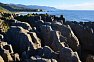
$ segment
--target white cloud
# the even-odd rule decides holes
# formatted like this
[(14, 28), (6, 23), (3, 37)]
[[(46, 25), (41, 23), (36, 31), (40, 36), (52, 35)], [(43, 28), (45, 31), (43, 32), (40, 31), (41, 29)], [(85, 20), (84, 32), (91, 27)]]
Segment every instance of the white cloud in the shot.
[(94, 2), (89, 2), (87, 3), (75, 4), (74, 5), (70, 4), (64, 4), (56, 6), (56, 8), (63, 9), (76, 10), (94, 10)]

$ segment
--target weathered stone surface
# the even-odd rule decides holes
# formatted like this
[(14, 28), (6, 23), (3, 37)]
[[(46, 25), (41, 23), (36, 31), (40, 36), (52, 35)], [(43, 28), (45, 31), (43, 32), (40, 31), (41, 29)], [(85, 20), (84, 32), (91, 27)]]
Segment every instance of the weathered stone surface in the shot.
[(92, 22), (78, 22), (80, 23), (76, 22), (68, 22), (68, 23), (71, 27), (73, 31), (78, 38), (80, 42), (81, 48), (80, 54), (81, 56), (80, 57), (82, 61), (85, 61), (88, 54), (94, 54), (93, 51), (94, 53), (94, 49), (91, 48), (94, 47), (94, 40), (93, 42), (94, 38), (94, 23)]
[(43, 25), (44, 21), (42, 20), (37, 20), (39, 21), (35, 21), (35, 26), (38, 27), (42, 25)]
[(86, 57), (86, 62), (94, 62), (94, 55), (88, 55), (87, 59)]
[(0, 62), (4, 62), (3, 58), (0, 56)]
[[(91, 48), (94, 47), (94, 34), (92, 28), (87, 27), (89, 26), (86, 27), (85, 25), (85, 27), (81, 25), (72, 23), (70, 25), (74, 31), (76, 35), (79, 39), (81, 44), (81, 46), (84, 50), (88, 50), (94, 52), (94, 49)], [(93, 26), (93, 25), (92, 24), (92, 26)], [(74, 28), (74, 26), (75, 26), (75, 27)]]
[(32, 39), (32, 41), (34, 44), (34, 49), (41, 48), (41, 41), (38, 37), (35, 32), (29, 32), (30, 35)]
[(4, 36), (0, 34), (0, 39), (1, 41), (4, 40)]
[(11, 45), (6, 45), (2, 47), (6, 50), (9, 50), (10, 53), (14, 53)]
[(14, 19), (3, 20), (6, 22), (10, 25), (12, 25), (14, 23), (19, 22), (17, 20), (13, 18)]
[(52, 44), (51, 43), (51, 48), (55, 51), (59, 51), (64, 47), (66, 46), (62, 43), (61, 45), (60, 38), (60, 32), (58, 31), (51, 31), (51, 38), (52, 36), (51, 40)]
[(32, 55), (31, 59), (27, 59), (24, 61), (23, 62), (27, 61), (25, 62), (57, 62), (57, 60), (53, 59), (47, 59), (43, 58), (36, 56), (38, 57), (33, 57)]
[[(30, 15), (30, 14), (24, 16), (24, 15), (19, 16), (17, 15), (15, 16), (11, 14), (3, 13), (2, 14), (0, 18), (0, 23), (1, 25), (3, 21), (4, 22), (8, 24), (7, 26), (9, 26), (9, 30), (3, 33), (1, 30), (3, 26), (4, 25), (0, 26), (0, 58), (2, 62), (21, 62), (81, 62), (82, 61), (85, 62), (94, 62), (94, 49), (91, 47), (94, 47), (94, 22), (84, 22), (66, 21), (66, 23), (62, 14), (60, 17), (56, 17), (55, 15), (41, 14), (34, 14)], [(79, 60), (79, 57), (81, 58)], [(13, 50), (12, 48), (13, 46)], [(15, 17), (12, 17), (13, 16)], [(18, 21), (19, 20), (21, 21)], [(23, 21), (25, 22), (22, 22)], [(78, 55), (79, 53), (79, 56)]]
[(52, 58), (52, 53), (53, 51), (50, 47), (46, 46), (44, 47), (43, 48), (43, 57), (51, 59), (49, 58)]
[(1, 53), (3, 50), (7, 50), (11, 53), (13, 53), (13, 50), (11, 45), (9, 44), (6, 43), (8, 42), (2, 42), (4, 41), (0, 42), (0, 49), (2, 50)]
[(54, 57), (55, 55), (54, 51), (49, 47), (47, 46), (45, 46), (42, 48), (37, 49), (37, 53), (36, 51), (37, 55), (38, 55), (42, 57), (47, 58), (49, 59)]
[(10, 43), (12, 45), (15, 52), (19, 52), (20, 53), (27, 50), (29, 46), (31, 49), (34, 49), (34, 42), (33, 44), (32, 39), (30, 35), (26, 33), (29, 32), (21, 27), (12, 26), (9, 30), (6, 35), (6, 38), (9, 44)]
[(20, 62), (21, 59), (20, 58), (18, 53), (14, 53), (16, 54), (11, 54), (12, 57), (15, 62)]
[(60, 36), (60, 42), (67, 42), (67, 38), (61, 35)]
[(12, 59), (11, 55), (8, 50), (4, 50), (4, 54), (3, 52), (2, 55), (1, 55), (5, 62), (13, 62), (13, 57)]
[(61, 49), (59, 57), (59, 62), (81, 62), (79, 58), (77, 53), (72, 51), (73, 50), (67, 47), (65, 47)]
[(27, 30), (32, 30), (32, 27), (26, 22), (15, 22), (17, 23), (12, 23), (12, 26), (19, 26)]
[(57, 60), (55, 59), (51, 59), (51, 62), (57, 62)]
[(48, 25), (51, 26), (51, 22), (44, 22), (44, 25)]
[(67, 39), (67, 43), (69, 46), (71, 48), (75, 51), (77, 51), (79, 47), (80, 43), (79, 45), (79, 40), (78, 39), (74, 34), (72, 30), (69, 25), (64, 25), (56, 23), (55, 23), (53, 24), (52, 25), (52, 29), (55, 30), (60, 31), (62, 36), (66, 37)]
[(3, 46), (8, 45), (7, 42), (0, 41), (0, 47), (3, 48)]
[(50, 36), (51, 32), (49, 31), (53, 31), (52, 30), (51, 26), (47, 25), (42, 25), (41, 28), (41, 36), (43, 40), (43, 43), (46, 45), (51, 45), (51, 43), (52, 43), (50, 39), (51, 37)]
[[(64, 47), (63, 42), (61, 45), (60, 41), (60, 37), (59, 33), (61, 32), (57, 31), (53, 31), (51, 28), (51, 26), (45, 25), (43, 26), (41, 26), (41, 32), (43, 40), (46, 46), (47, 45), (52, 47), (50, 48), (52, 48), (56, 51), (58, 51), (60, 48)], [(59, 49), (58, 48), (59, 46)]]

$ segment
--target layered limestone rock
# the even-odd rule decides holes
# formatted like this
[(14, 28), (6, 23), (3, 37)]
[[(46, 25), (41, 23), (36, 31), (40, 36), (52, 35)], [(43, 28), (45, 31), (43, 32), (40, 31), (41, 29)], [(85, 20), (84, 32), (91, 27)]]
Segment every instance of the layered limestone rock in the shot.
[(27, 30), (29, 31), (32, 30), (31, 26), (29, 26), (31, 25), (26, 22), (18, 22), (10, 24), (13, 26), (18, 26), (22, 27)]
[(0, 56), (0, 62), (4, 62), (3, 58)]
[(86, 59), (86, 62), (94, 62), (94, 55), (88, 55)]
[(34, 49), (34, 42), (33, 44), (32, 39), (30, 35), (31, 34), (26, 33), (29, 32), (21, 27), (12, 26), (9, 30), (6, 35), (7, 37), (6, 38), (8, 41), (8, 43), (12, 44), (13, 47), (16, 52), (21, 53), (28, 50), (28, 47), (31, 47), (29, 48)]
[[(3, 29), (7, 30), (5, 28), (7, 26), (9, 27), (7, 31), (5, 32), (1, 32), (3, 26), (0, 25), (0, 61), (3, 62), (82, 62), (93, 62), (94, 60), (94, 48), (93, 50), (94, 44), (94, 27), (94, 23), (90, 22), (85, 23), (79, 22), (65, 22), (65, 18), (64, 20), (63, 15), (59, 17), (54, 16), (56, 15), (40, 14), (35, 14), (29, 15), (30, 14), (23, 16), (15, 16), (11, 19), (7, 19), (6, 17), (1, 17), (0, 19), (2, 19), (0, 23), (1, 25), (3, 21), (9, 25), (4, 25), (6, 26)], [(7, 15), (6, 13), (5, 15)], [(18, 21), (19, 20), (21, 21)]]
[[(81, 44), (81, 47), (85, 50), (93, 51), (94, 53), (94, 50), (91, 48), (94, 47), (94, 41), (93, 43), (94, 37), (93, 39), (94, 36), (93, 29), (88, 27), (89, 26), (85, 27), (83, 25), (72, 23), (70, 23), (70, 25), (74, 31), (76, 35), (79, 39)], [(74, 28), (74, 26), (75, 26), (75, 27)]]
[(64, 46), (65, 48), (65, 44), (60, 42), (60, 32), (58, 31), (51, 31), (51, 42), (52, 40), (51, 48), (55, 51), (60, 51)]
[(77, 53), (78, 52), (73, 52), (72, 49), (68, 48), (69, 47), (65, 47), (63, 48), (62, 48), (59, 55), (59, 60), (60, 58), (59, 62), (81, 62)]
[(2, 56), (3, 60), (3, 61), (7, 62), (11, 62), (12, 61), (13, 62), (13, 58), (12, 58), (11, 54), (14, 53), (11, 45), (10, 45), (6, 42), (1, 41), (0, 44), (0, 55)]
[(35, 32), (29, 32), (30, 35), (32, 39), (32, 41), (34, 44), (34, 49), (41, 48), (41, 40), (40, 40)]
[(57, 23), (53, 23), (55, 24), (52, 24), (53, 31), (54, 30), (60, 31), (62, 36), (66, 37), (67, 41), (67, 43), (71, 49), (72, 48), (75, 52), (76, 51), (79, 49), (79, 44), (80, 46), (78, 38), (75, 36), (70, 26), (68, 25), (64, 25)]

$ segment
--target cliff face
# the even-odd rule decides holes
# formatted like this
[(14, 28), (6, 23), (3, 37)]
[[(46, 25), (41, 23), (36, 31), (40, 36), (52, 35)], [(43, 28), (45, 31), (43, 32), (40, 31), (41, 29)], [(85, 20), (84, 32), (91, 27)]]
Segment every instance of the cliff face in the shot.
[[(93, 31), (93, 25), (90, 23), (86, 25), (84, 25), (80, 23), (69, 22), (65, 22), (65, 19), (62, 14), (60, 17), (57, 17), (53, 15), (43, 14), (36, 14), (21, 16), (19, 16), (16, 14), (0, 13), (1, 17), (0, 18), (1, 19), (0, 22), (0, 60), (3, 62), (16, 62), (14, 61), (19, 62), (82, 62), (92, 62), (94, 61), (93, 57), (94, 58), (93, 54), (94, 49), (92, 47), (94, 46), (93, 37), (94, 36)], [(86, 27), (88, 26), (89, 28)], [(92, 30), (91, 28), (92, 26)], [(79, 25), (80, 24), (82, 25)]]
[[(80, 22), (80, 23), (75, 23), (75, 22), (70, 23), (69, 21), (67, 24), (69, 24), (71, 27), (76, 36), (77, 36), (77, 38), (78, 38), (81, 45), (81, 52), (83, 52), (81, 53), (82, 56), (81, 57), (84, 60), (87, 59), (85, 58), (87, 56), (87, 58), (89, 57), (92, 56), (91, 54), (94, 54), (94, 49), (92, 47), (94, 47), (94, 22)], [(88, 60), (87, 62), (89, 62)], [(93, 56), (94, 57), (94, 56)], [(92, 61), (91, 62), (92, 62)]]
[(41, 11), (43, 10), (39, 9), (34, 9), (22, 7), (14, 5), (7, 4), (1, 3), (0, 4), (0, 12), (6, 11), (9, 12), (9, 11), (12, 12), (23, 12), (21, 11), (29, 12), (33, 12), (31, 11), (35, 12), (40, 10)]

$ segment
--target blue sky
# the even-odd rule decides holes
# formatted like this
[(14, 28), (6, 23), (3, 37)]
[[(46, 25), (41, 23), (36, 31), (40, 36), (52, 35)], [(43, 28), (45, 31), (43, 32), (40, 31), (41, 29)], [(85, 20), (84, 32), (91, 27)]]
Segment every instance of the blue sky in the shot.
[(0, 2), (7, 3), (21, 4), (28, 5), (34, 5), (45, 6), (49, 6), (54, 7), (59, 9), (63, 9), (76, 10), (94, 10), (94, 0), (0, 0)]

